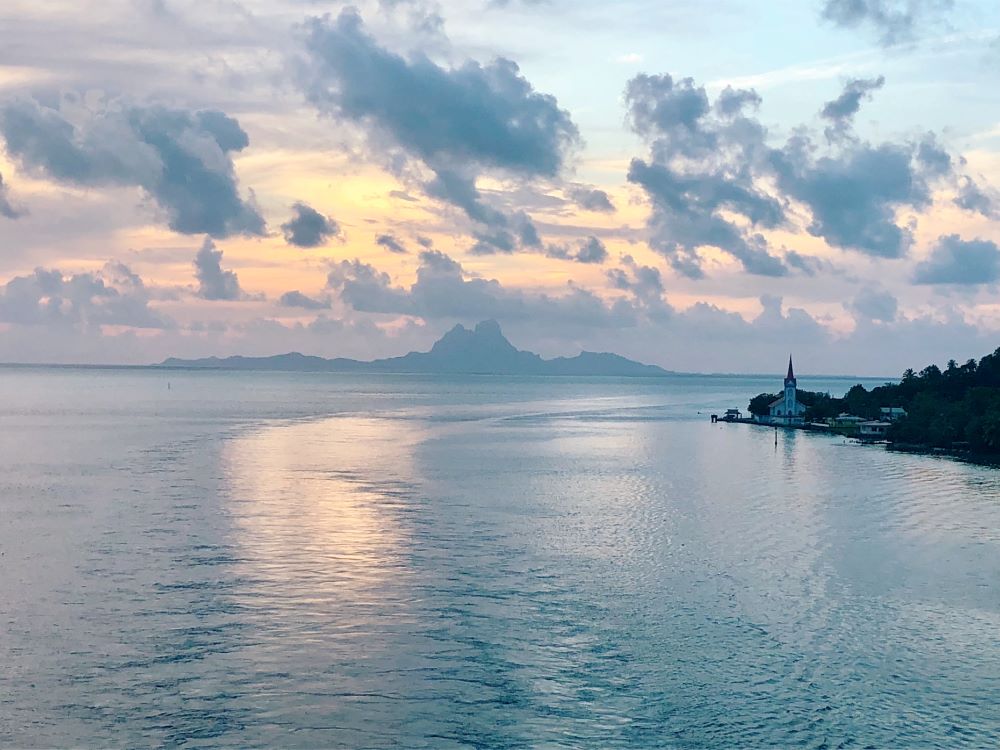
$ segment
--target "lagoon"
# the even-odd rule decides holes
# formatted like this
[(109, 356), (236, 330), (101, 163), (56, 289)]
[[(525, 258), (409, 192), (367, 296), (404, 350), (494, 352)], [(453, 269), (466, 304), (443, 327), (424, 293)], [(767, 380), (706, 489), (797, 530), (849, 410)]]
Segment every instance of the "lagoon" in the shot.
[[(778, 435), (745, 425), (711, 425), (708, 416), (774, 387), (775, 379), (726, 377), (610, 378), (519, 378), (0, 368), (0, 659), (0, 746), (397, 747), (993, 747), (1000, 725), (1000, 470), (928, 456), (895, 454), (828, 436), (789, 431)], [(858, 380), (800, 378), (801, 388), (842, 393)]]

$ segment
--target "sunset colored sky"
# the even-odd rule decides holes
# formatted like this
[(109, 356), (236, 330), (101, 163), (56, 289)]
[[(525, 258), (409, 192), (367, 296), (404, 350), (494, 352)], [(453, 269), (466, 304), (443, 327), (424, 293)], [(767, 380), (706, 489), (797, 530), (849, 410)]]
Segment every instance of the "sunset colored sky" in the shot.
[(170, 356), (301, 353), (369, 358), (426, 348), (452, 325), (495, 318), (515, 345), (550, 356), (605, 350), (683, 371), (780, 371), (792, 351), (800, 372), (896, 375), (906, 367), (984, 355), (1000, 345), (1000, 4), (983, 0), (621, 0), (517, 0), (325, 2), (318, 0), (4, 0), (0, 19), (0, 362), (152, 363)]

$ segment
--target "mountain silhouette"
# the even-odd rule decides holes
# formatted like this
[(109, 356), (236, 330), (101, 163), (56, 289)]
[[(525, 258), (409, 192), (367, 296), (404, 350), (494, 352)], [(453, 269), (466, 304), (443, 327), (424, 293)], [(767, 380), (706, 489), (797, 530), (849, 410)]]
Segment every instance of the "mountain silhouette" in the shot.
[(303, 371), (312, 372), (345, 372), (515, 375), (656, 377), (670, 374), (660, 367), (639, 363), (611, 353), (584, 352), (574, 357), (561, 357), (547, 360), (534, 353), (517, 349), (507, 340), (496, 320), (479, 322), (472, 330), (458, 324), (436, 342), (428, 352), (412, 352), (403, 356), (365, 362), (346, 358), (327, 359), (295, 353), (264, 357), (214, 357), (190, 360), (170, 358), (161, 363), (161, 367), (239, 370)]

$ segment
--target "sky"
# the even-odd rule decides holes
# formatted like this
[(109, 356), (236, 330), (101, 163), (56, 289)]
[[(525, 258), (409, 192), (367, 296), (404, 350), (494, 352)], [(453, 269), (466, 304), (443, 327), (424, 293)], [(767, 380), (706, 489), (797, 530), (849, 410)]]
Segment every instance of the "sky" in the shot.
[(368, 359), (425, 349), (452, 325), (496, 318), (514, 345), (550, 356), (607, 350), (674, 370), (700, 372), (782, 372), (791, 352), (799, 374), (899, 375), (905, 368), (981, 356), (1000, 346), (1000, 8), (993, 0), (621, 0), (374, 0), (352, 4), (311, 0), (4, 0), (0, 13), (0, 315), (0, 362), (146, 364), (172, 356), (307, 354)]

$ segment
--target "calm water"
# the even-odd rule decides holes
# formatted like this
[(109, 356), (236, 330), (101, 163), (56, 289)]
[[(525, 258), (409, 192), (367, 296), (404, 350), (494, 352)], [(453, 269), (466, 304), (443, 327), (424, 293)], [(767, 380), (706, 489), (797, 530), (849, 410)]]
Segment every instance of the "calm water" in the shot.
[[(394, 377), (19, 369), (0, 369), (0, 746), (395, 747), (995, 747), (1000, 739), (1000, 471), (929, 457), (890, 454), (823, 436), (769, 431), (708, 423), (708, 415), (780, 385), (779, 380), (671, 378), (659, 381)], [(799, 379), (803, 388), (844, 392), (852, 382)]]

